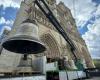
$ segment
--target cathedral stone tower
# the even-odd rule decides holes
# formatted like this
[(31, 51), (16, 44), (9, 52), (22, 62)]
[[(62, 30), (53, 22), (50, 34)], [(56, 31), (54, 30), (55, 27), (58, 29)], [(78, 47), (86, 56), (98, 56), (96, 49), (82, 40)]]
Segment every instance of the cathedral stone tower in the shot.
[[(23, 21), (29, 17), (32, 19), (35, 19), (37, 21), (39, 28), (39, 35), (41, 39), (45, 44), (47, 48), (47, 50), (43, 53), (37, 54), (39, 55), (33, 55), (36, 56), (46, 56), (49, 63), (50, 61), (50, 60), (58, 58), (62, 58), (66, 56), (68, 57), (68, 60), (74, 60), (73, 54), (72, 53), (70, 49), (69, 50), (69, 46), (63, 38), (57, 31), (54, 27), (45, 16), (37, 6), (32, 3), (34, 0), (25, 0), (21, 2), (21, 5), (16, 17), (16, 19), (13, 26), (19, 26), (22, 22)], [(77, 26), (76, 26), (74, 18), (72, 16), (70, 9), (67, 8), (63, 2), (61, 2), (58, 4), (56, 4), (56, 0), (45, 0), (47, 4), (48, 4), (50, 8), (53, 12), (55, 16), (58, 20), (62, 26), (63, 28), (71, 39), (75, 45), (77, 50), (79, 50), (76, 53), (78, 59), (81, 59), (86, 65), (86, 67), (91, 68), (95, 67), (94, 66), (94, 63), (93, 65), (92, 60), (87, 48), (87, 47), (84, 40), (81, 37), (77, 29)], [(12, 65), (15, 69), (16, 67), (20, 63), (21, 55), (15, 54), (11, 52), (4, 50), (3, 49), (2, 54), (0, 57), (0, 66), (3, 65), (1, 66), (6, 66), (10, 68)], [(12, 31), (11, 32), (13, 35), (14, 31), (15, 30), (17, 29), (13, 27), (15, 29)], [(7, 63), (11, 62), (10, 63), (10, 64)], [(3, 62), (5, 63), (2, 63)], [(13, 68), (12, 69), (13, 71)]]

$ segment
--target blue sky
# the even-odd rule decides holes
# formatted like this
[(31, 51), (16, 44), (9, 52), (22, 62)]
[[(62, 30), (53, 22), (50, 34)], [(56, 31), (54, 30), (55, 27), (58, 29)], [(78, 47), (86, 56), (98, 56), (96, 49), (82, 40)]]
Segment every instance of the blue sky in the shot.
[[(68, 8), (70, 8), (73, 15), (76, 21), (76, 22), (78, 29), (78, 30), (85, 41), (89, 50), (90, 54), (91, 54), (92, 58), (100, 58), (100, 33), (99, 29), (100, 31), (100, 23), (99, 25), (100, 21), (100, 0), (74, 0), (75, 2), (75, 4), (73, 4), (73, 0), (57, 0), (57, 4), (59, 1), (63, 1)], [(0, 35), (4, 29), (5, 28), (10, 29), (10, 27), (12, 27), (14, 21), (16, 16), (16, 14), (20, 6), (20, 4), (21, 0), (0, 0)], [(73, 7), (74, 5), (74, 9)]]
[[(15, 19), (17, 11), (18, 11), (18, 8), (8, 7), (5, 8), (5, 10), (1, 4), (0, 9), (0, 18), (2, 21), (0, 25), (0, 31), (5, 27), (10, 28), (9, 27), (10, 26), (11, 27)], [(7, 27), (7, 26), (8, 26), (8, 27)]]

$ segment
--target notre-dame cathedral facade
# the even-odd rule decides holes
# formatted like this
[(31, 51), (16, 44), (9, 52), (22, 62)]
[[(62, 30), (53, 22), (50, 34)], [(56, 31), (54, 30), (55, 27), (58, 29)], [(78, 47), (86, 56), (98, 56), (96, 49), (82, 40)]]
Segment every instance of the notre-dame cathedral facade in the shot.
[[(39, 53), (41, 54), (35, 56), (46, 56), (48, 60), (49, 59), (62, 58), (62, 57), (67, 56), (68, 60), (74, 60), (74, 57), (70, 49), (69, 50), (69, 46), (68, 44), (55, 28), (49, 21), (38, 7), (31, 2), (34, 0), (25, 0), (21, 2), (21, 5), (16, 17), (16, 19), (13, 26), (19, 26), (21, 22), (25, 20), (27, 17), (27, 16), (31, 18), (36, 20), (38, 24), (39, 28), (39, 36), (42, 42), (43, 41), (45, 43), (47, 50), (43, 53)], [(63, 2), (61, 2), (58, 4), (56, 4), (56, 0), (46, 0), (46, 2), (52, 11), (59, 22), (70, 38), (73, 42), (76, 47), (77, 51), (76, 53), (75, 53), (78, 59), (81, 59), (85, 61), (86, 66), (90, 68), (94, 67), (94, 65), (92, 61), (91, 57), (89, 53), (85, 42), (80, 35), (77, 29), (77, 27), (74, 19), (71, 13), (70, 9), (67, 8)], [(2, 67), (6, 65), (7, 66), (13, 66), (11, 65), (15, 66), (17, 65), (21, 57), (20, 56), (22, 55), (14, 54), (11, 52), (7, 51), (3, 49), (3, 50), (0, 57), (0, 66)], [(11, 31), (12, 35), (16, 29), (16, 28), (12, 27), (15, 28)], [(28, 12), (32, 11), (31, 12), (31, 13)], [(7, 64), (8, 62), (9, 64)], [(9, 53), (11, 54), (8, 54)], [(9, 62), (10, 60), (10, 63)]]

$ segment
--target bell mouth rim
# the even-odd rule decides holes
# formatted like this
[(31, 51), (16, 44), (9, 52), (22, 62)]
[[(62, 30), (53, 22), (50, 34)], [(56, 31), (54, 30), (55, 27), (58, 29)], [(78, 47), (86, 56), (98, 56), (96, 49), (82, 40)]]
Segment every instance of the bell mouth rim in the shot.
[[(12, 52), (20, 54), (38, 54), (44, 52), (46, 49), (45, 44), (44, 44), (39, 40), (35, 38), (33, 38), (30, 36), (23, 36), (23, 35), (19, 37), (12, 37), (8, 38), (4, 41), (2, 43), (3, 48), (4, 48), (9, 51)], [(22, 41), (28, 42), (34, 44), (33, 43), (40, 46), (42, 48), (37, 50), (39, 51), (35, 50), (37, 51), (23, 51), (25, 52), (19, 51), (15, 51), (11, 49), (7, 49), (9, 48), (5, 46), (10, 44), (9, 43), (16, 41), (14, 42), (19, 41), (24, 42)], [(15, 44), (17, 45), (16, 42)], [(15, 47), (14, 45), (13, 47)], [(34, 46), (35, 45), (33, 45), (33, 46)]]

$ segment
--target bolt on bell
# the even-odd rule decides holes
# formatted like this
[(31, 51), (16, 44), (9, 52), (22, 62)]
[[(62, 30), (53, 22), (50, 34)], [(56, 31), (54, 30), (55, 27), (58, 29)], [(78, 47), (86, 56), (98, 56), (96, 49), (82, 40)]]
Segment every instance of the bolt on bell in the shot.
[[(2, 46), (9, 51), (22, 54), (35, 54), (40, 53), (46, 50), (45, 46), (39, 39), (38, 31), (38, 27), (35, 21), (36, 20), (32, 20), (28, 19), (24, 21), (23, 20), (23, 24), (22, 22), (19, 27), (18, 26), (18, 30), (17, 27), (14, 33), (14, 34), (9, 35), (8, 38), (5, 38), (2, 43)], [(12, 30), (13, 32), (13, 29)]]

